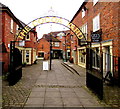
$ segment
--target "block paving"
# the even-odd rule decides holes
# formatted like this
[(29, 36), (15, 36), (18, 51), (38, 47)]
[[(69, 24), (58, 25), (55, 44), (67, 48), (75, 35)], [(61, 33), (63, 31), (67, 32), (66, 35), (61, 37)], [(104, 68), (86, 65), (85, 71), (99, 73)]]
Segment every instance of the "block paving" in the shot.
[(73, 67), (78, 70), (79, 74), (78, 76), (76, 73), (71, 72), (62, 65), (63, 61), (61, 60), (52, 60), (52, 70), (50, 71), (43, 71), (42, 61), (38, 61), (38, 64), (35, 64), (31, 66), (24, 67), (23, 70), (23, 76), (22, 78), (16, 85), (12, 86), (8, 86), (8, 85), (7, 81), (3, 81), (2, 88), (2, 92), (3, 100), (2, 107), (6, 109), (8, 109), (12, 107), (19, 107), (24, 109), (27, 107), (64, 107), (62, 108), (71, 107), (80, 107), (86, 109), (84, 108), (91, 107), (109, 107), (109, 105), (107, 105), (103, 102), (99, 101), (99, 100), (90, 90), (86, 88), (85, 82), (86, 78), (85, 69), (77, 66), (77, 65), (70, 64), (71, 67)]

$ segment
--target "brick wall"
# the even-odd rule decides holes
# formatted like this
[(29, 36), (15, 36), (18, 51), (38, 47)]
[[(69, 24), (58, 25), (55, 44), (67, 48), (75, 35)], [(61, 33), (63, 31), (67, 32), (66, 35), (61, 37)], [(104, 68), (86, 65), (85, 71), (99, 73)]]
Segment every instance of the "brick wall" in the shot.
[(44, 58), (47, 59), (49, 58), (50, 45), (48, 41), (43, 38), (41, 38), (38, 43), (38, 47), (36, 48), (38, 48), (38, 52), (43, 51), (44, 53)]
[(113, 51), (113, 55), (119, 56), (117, 55), (119, 55), (118, 51), (120, 39), (118, 33), (119, 29), (120, 25), (119, 27), (119, 22), (118, 22), (120, 18), (119, 16), (120, 14), (119, 10), (120, 8), (119, 9), (120, 1), (119, 3), (117, 2), (99, 2), (95, 5), (93, 7), (93, 3), (92, 2), (88, 2), (83, 5), (87, 8), (85, 17), (83, 19), (82, 16), (82, 10), (78, 12), (80, 13), (78, 14), (77, 14), (73, 21), (73, 23), (77, 25), (79, 27), (80, 27), (87, 22), (88, 26), (88, 40), (90, 40), (90, 35), (91, 33), (89, 32), (93, 31), (93, 21), (92, 21), (95, 16), (100, 13), (100, 27), (102, 30), (102, 38), (103, 42), (105, 40), (113, 39), (113, 47), (114, 47)]
[(2, 54), (2, 58), (4, 59), (2, 59), (5, 64), (4, 65), (4, 71), (7, 72), (8, 71), (8, 67), (10, 58), (9, 54), (10, 56), (10, 48), (8, 46), (10, 43), (10, 41), (13, 41), (15, 37), (16, 31), (16, 25), (17, 25), (15, 21), (13, 21), (14, 23), (13, 29), (13, 33), (11, 32), (10, 31), (10, 27), (11, 17), (5, 12), (3, 12), (2, 15), (2, 26), (3, 24), (2, 29), (2, 43), (3, 41), (7, 50), (7, 52)]
[[(80, 27), (84, 24), (87, 23), (87, 34), (89, 35), (87, 35), (89, 42), (91, 39), (91, 31), (93, 31), (93, 18), (99, 14), (100, 14), (100, 29), (102, 29), (102, 41), (107, 41), (112, 40), (112, 55), (115, 56), (120, 56), (120, 30), (119, 32), (120, 24), (120, 2), (97, 2), (93, 7), (93, 3), (91, 2), (85, 2), (87, 3), (83, 3), (83, 4), (80, 9), (81, 10), (78, 10), (74, 17), (73, 16), (72, 23), (73, 23), (77, 25), (79, 27)], [(85, 15), (82, 19), (82, 10), (85, 6), (87, 10), (85, 11)], [(118, 74), (116, 72), (114, 76), (116, 76), (116, 78)], [(103, 44), (105, 42), (101, 43)], [(73, 50), (72, 46), (71, 47)], [(107, 46), (109, 46), (108, 44)]]

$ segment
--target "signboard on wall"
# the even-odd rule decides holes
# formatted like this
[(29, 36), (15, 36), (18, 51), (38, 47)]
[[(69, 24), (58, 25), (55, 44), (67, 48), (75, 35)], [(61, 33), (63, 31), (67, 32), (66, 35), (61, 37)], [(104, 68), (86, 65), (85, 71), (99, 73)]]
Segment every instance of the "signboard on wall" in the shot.
[(100, 42), (101, 40), (102, 30), (101, 29), (95, 32), (91, 32), (91, 42)]

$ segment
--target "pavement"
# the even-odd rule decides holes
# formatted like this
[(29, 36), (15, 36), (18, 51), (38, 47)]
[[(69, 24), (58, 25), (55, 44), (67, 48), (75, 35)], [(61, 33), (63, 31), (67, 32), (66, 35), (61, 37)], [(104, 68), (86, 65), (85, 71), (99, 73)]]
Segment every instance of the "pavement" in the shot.
[(28, 99), (24, 106), (25, 107), (83, 107), (81, 108), (90, 107), (103, 107), (103, 105), (102, 105), (97, 101), (96, 97), (92, 95), (89, 91), (85, 89), (85, 72), (82, 72), (86, 70), (82, 69), (81, 68), (80, 76), (79, 76), (76, 74), (72, 73), (63, 66), (61, 65), (61, 61), (57, 60), (53, 60), (52, 63), (52, 70), (50, 71), (42, 71), (37, 80), (33, 88), (32, 89)]
[(11, 107), (19, 107), (23, 108), (30, 107), (63, 107), (61, 108), (70, 107), (80, 107), (86, 109), (84, 108), (91, 107), (108, 107), (103, 103), (101, 103), (97, 97), (87, 89), (85, 84), (86, 76), (85, 69), (73, 64), (68, 63), (64, 63), (67, 64), (68, 64), (79, 72), (79, 74), (77, 74), (74, 70), (72, 71), (68, 70), (63, 64), (64, 64), (63, 61), (61, 60), (52, 60), (52, 66), (51, 70), (43, 70), (42, 61), (38, 61), (38, 64), (32, 65), (33, 66), (28, 66), (23, 68), (23, 74), (22, 78), (16, 85), (12, 86), (8, 86), (7, 82), (5, 81), (3, 81), (3, 92), (2, 90), (3, 98), (3, 108), (9, 109)]

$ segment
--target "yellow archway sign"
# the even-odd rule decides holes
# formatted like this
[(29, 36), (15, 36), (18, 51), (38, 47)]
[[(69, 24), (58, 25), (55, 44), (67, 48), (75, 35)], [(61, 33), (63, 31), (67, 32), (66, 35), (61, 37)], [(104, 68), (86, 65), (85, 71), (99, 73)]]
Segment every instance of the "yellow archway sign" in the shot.
[(27, 25), (19, 32), (18, 37), (19, 38), (24, 39), (24, 38), (30, 31), (32, 29), (37, 26), (41, 25), (42, 24), (50, 23), (54, 23), (62, 25), (68, 28), (72, 31), (73, 31), (75, 35), (76, 35), (78, 39), (80, 39), (84, 38), (84, 34), (82, 32), (76, 25), (72, 23), (68, 20), (64, 18), (56, 16), (43, 16), (45, 17), (41, 17), (39, 18), (34, 20)]

